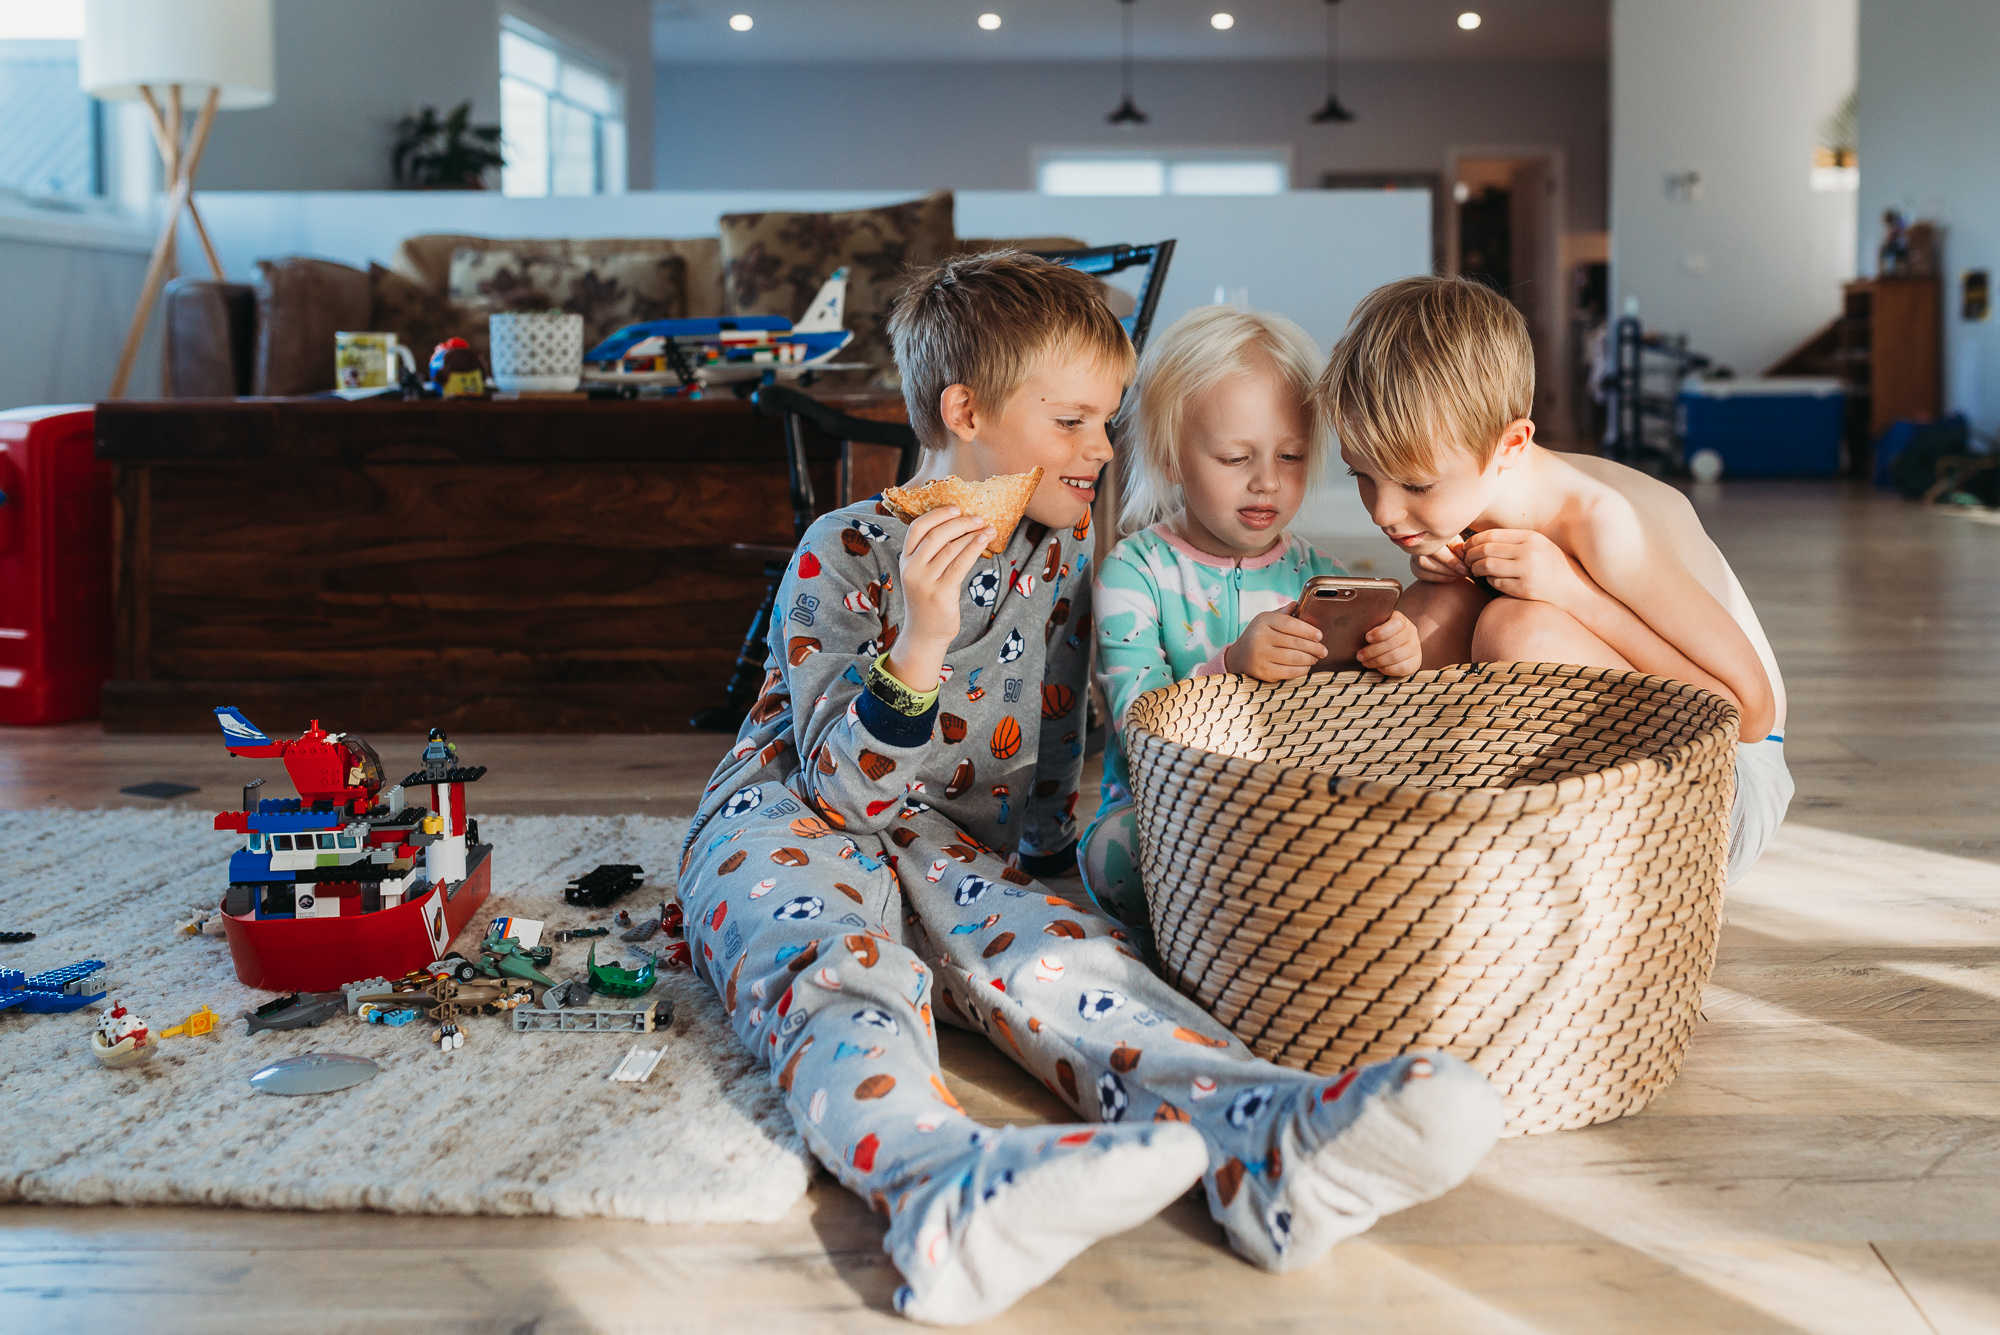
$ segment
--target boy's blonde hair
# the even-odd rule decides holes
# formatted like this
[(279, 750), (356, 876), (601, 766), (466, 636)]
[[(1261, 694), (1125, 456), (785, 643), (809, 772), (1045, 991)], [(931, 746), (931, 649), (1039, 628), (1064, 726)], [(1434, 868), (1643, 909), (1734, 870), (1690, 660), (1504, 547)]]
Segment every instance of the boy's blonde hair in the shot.
[(1439, 444), (1457, 444), (1484, 469), (1508, 423), (1531, 416), (1535, 382), (1534, 354), (1525, 319), (1505, 297), (1482, 283), (1459, 277), (1413, 277), (1386, 284), (1367, 295), (1356, 308), (1318, 384), (1318, 402), (1342, 444), (1368, 459), (1389, 480), (1422, 485), (1439, 475)]
[(1187, 404), (1230, 377), (1267, 366), (1275, 370), (1286, 389), (1305, 409), (1308, 422), (1308, 476), (1315, 479), (1324, 468), (1328, 439), (1325, 421), (1313, 404), (1314, 383), (1320, 363), (1320, 349), (1299, 325), (1280, 315), (1217, 305), (1190, 310), (1148, 346), (1121, 415), (1121, 451), (1126, 471), (1119, 529), (1133, 533), (1174, 514), (1182, 506), (1180, 455)]
[(950, 437), (939, 404), (948, 385), (965, 384), (983, 411), (1000, 412), (1041, 354), (1082, 358), (1116, 372), (1122, 383), (1130, 381), (1136, 357), (1125, 329), (1106, 304), (1098, 280), (1077, 270), (1012, 249), (952, 258), (915, 277), (896, 304), (887, 322), (911, 424), (925, 449), (941, 449)]

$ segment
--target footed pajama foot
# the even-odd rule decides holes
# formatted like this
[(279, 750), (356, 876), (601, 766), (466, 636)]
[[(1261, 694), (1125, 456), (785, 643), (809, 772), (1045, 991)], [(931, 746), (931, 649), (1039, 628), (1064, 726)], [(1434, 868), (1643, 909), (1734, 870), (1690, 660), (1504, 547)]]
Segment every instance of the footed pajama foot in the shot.
[(1289, 1271), (1313, 1264), (1339, 1242), (1371, 1227), (1379, 1217), (1442, 1195), (1467, 1178), (1501, 1133), (1505, 1118), (1500, 1097), (1482, 1075), (1461, 1060), (1439, 1053), (1402, 1057), (1345, 1073), (1327, 1084), (1263, 1085), (1237, 1094), (1226, 1111), (1224, 1138), (1240, 1132), (1262, 1146), (1249, 1159), (1230, 1157), (1206, 1176), (1211, 1206), (1237, 1252), (1268, 1271)]
[(1209, 1160), (1206, 1142), (1192, 1127), (1169, 1123), (1138, 1126), (1036, 1126), (978, 1130), (966, 1154), (937, 1168), (914, 1196), (899, 1205), (885, 1245), (907, 1282), (896, 1294), (897, 1310), (916, 1320), (937, 1325), (966, 1325), (995, 1315), (1044, 1282), (1096, 1240), (1125, 1231), (1153, 1216), (1199, 1180)]

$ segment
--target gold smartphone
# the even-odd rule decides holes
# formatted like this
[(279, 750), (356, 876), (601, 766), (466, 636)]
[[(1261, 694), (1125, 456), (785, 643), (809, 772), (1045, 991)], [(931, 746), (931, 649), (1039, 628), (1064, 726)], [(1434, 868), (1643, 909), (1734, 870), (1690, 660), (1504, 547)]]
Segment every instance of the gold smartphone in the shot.
[(1390, 619), (1403, 587), (1392, 578), (1317, 576), (1306, 582), (1299, 601), (1297, 617), (1317, 627), (1322, 632), (1325, 655), (1313, 670), (1322, 671), (1355, 667), (1369, 631)]

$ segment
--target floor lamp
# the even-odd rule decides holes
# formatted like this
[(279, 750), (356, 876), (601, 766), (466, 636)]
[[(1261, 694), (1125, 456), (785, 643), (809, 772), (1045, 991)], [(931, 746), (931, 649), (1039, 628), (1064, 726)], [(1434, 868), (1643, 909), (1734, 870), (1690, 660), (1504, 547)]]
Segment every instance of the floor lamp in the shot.
[[(164, 170), (165, 207), (139, 300), (112, 381), (109, 398), (123, 397), (154, 303), (175, 265), (176, 238), (181, 212), (187, 212), (216, 280), (224, 280), (224, 271), (193, 199), (193, 182), (217, 111), (267, 106), (274, 100), (272, 0), (87, 0), (78, 71), (83, 92), (98, 99), (144, 101)], [(185, 126), (185, 112), (197, 101), (200, 106), (191, 129)]]

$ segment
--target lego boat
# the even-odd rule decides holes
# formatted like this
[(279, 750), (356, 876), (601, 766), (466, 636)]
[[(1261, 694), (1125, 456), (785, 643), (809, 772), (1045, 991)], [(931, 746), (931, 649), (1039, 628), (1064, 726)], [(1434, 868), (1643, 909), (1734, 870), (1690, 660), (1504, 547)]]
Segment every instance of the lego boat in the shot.
[[(356, 978), (401, 976), (440, 958), (490, 895), (492, 846), (479, 841), (477, 822), (467, 817), (464, 788), (486, 774), (485, 767), (463, 767), (442, 731), (434, 729), (418, 770), (384, 792), (381, 761), (367, 741), (312, 725), (295, 740), (274, 741), (231, 706), (215, 710), (227, 749), (235, 756), (280, 759), (300, 796), (296, 799), (259, 799), (260, 778), (245, 786), (243, 809), (217, 814), (214, 827), (243, 834), (244, 844), (232, 854), (221, 916), (238, 978), (248, 986), (275, 991), (331, 991)], [(406, 794), (427, 789), (429, 806), (411, 804)]]

